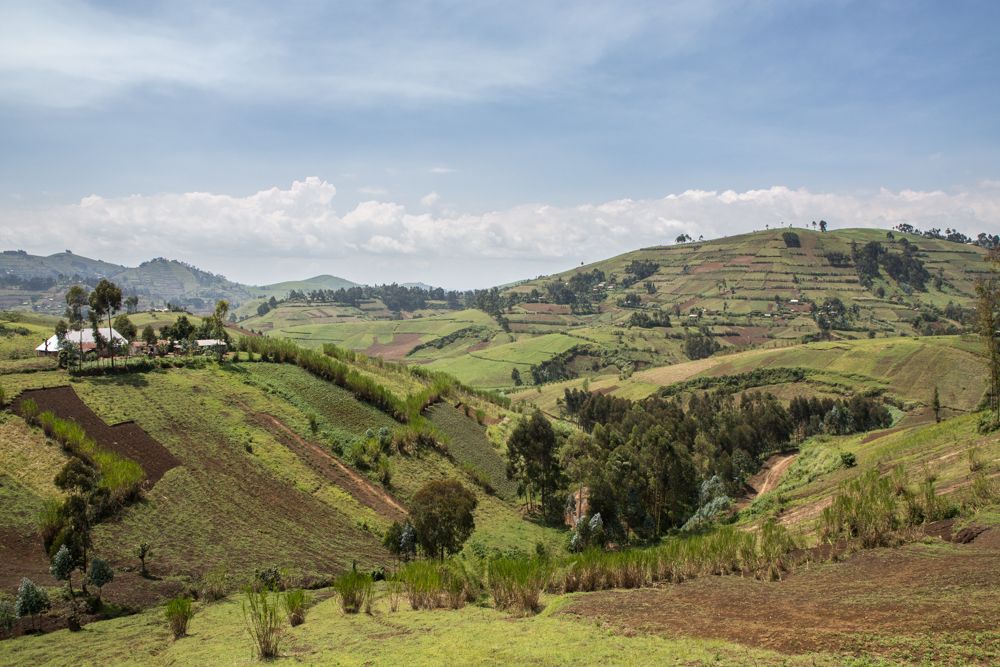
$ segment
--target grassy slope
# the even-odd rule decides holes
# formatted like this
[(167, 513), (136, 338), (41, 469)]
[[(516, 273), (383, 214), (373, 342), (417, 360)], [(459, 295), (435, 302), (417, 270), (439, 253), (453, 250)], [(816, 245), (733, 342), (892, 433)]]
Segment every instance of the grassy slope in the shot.
[[(775, 489), (757, 498), (747, 511), (747, 516), (754, 518), (775, 514), (788, 524), (797, 524), (802, 531), (812, 531), (816, 517), (837, 491), (838, 485), (873, 467), (885, 472), (897, 465), (903, 465), (912, 484), (919, 484), (927, 474), (934, 475), (937, 492), (960, 493), (971, 481), (969, 451), (974, 448), (982, 465), (981, 471), (988, 476), (1000, 473), (1000, 432), (980, 436), (976, 429), (979, 414), (968, 414), (933, 423), (869, 434), (836, 437), (818, 436), (804, 443), (800, 453)], [(856, 455), (857, 467), (845, 469), (840, 462), (840, 452), (850, 452)]]
[[(786, 392), (833, 393), (870, 389), (882, 390), (911, 405), (929, 405), (935, 385), (939, 388), (942, 404), (950, 413), (964, 412), (976, 408), (982, 396), (985, 369), (979, 340), (971, 336), (912, 337), (813, 343), (778, 349), (753, 350), (640, 371), (625, 379), (609, 375), (587, 380), (591, 391), (601, 391), (630, 399), (641, 399), (668, 385), (698, 377), (716, 377), (748, 372), (758, 368), (798, 367), (817, 371), (809, 380), (810, 387), (794, 385)], [(516, 400), (530, 402), (551, 413), (556, 413), (556, 400), (562, 397), (565, 389), (583, 387), (584, 379), (577, 379), (525, 390), (511, 396)]]
[[(399, 611), (390, 615), (383, 599), (372, 615), (344, 616), (335, 599), (327, 599), (310, 610), (306, 623), (288, 632), (278, 664), (347, 665), (396, 665), (404, 655), (407, 665), (486, 664), (590, 665), (595, 664), (707, 664), (730, 666), (749, 664), (842, 665), (844, 661), (828, 656), (791, 657), (719, 641), (674, 639), (645, 635), (627, 637), (592, 622), (557, 612), (564, 600), (555, 600), (542, 615), (517, 620), (488, 608), (467, 607), (459, 611), (409, 611), (404, 602)], [(0, 662), (13, 665), (216, 665), (253, 663), (238, 600), (232, 599), (199, 609), (189, 628), (190, 636), (175, 642), (170, 639), (159, 608), (136, 616), (93, 624), (77, 635), (62, 631), (47, 635), (0, 643)]]
[[(303, 438), (327, 448), (333, 442), (342, 445), (371, 428), (396, 425), (390, 418), (341, 389), (291, 365), (252, 363), (209, 365), (203, 369), (178, 369), (107, 378), (84, 378), (71, 383), (82, 399), (110, 424), (133, 419), (181, 460), (182, 467), (171, 469), (148, 495), (148, 502), (132, 507), (118, 523), (101, 525), (96, 534), (97, 550), (117, 563), (129, 562), (134, 546), (144, 540), (155, 544), (159, 566), (176, 573), (198, 572), (226, 559), (237, 573), (273, 563), (320, 573), (339, 570), (356, 560), (365, 567), (389, 560), (379, 541), (387, 520), (320, 476), (287, 447), (278, 434), (255, 414), (274, 416)], [(515, 505), (481, 493), (476, 539), (489, 547), (561, 543), (561, 533), (522, 520)], [(413, 456), (393, 456), (395, 494), (405, 502), (423, 482), (438, 477), (467, 477), (448, 460), (433, 451)], [(43, 496), (39, 487), (17, 482), (4, 493), (17, 495), (6, 508), (12, 526), (27, 532)], [(58, 370), (7, 375), (1, 380), (10, 395), (26, 388), (65, 385), (67, 376)], [(36, 431), (27, 430), (21, 422), (20, 438), (32, 443), (20, 448), (6, 447), (0, 459), (5, 478), (23, 467), (27, 449), (47, 447)], [(38, 455), (31, 460), (36, 478), (52, 480), (63, 459)], [(368, 373), (395, 377), (404, 386), (415, 381), (371, 363)], [(469, 451), (482, 446), (487, 455), (497, 455), (485, 437), (469, 441)], [(9, 415), (2, 432), (13, 438), (17, 418)], [(318, 434), (310, 433), (309, 414), (317, 415)]]

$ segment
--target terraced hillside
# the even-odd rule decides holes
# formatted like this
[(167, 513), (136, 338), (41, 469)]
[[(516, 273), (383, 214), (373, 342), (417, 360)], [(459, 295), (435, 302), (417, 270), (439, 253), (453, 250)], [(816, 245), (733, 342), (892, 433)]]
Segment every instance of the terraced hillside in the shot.
[[(393, 477), (386, 479), (351, 454), (375, 431), (399, 428), (398, 421), (341, 388), (291, 364), (244, 361), (218, 364), (209, 360), (182, 368), (100, 377), (69, 378), (46, 358), (47, 368), (10, 368), (0, 379), (8, 398), (22, 393), (59, 416), (76, 420), (96, 439), (102, 438), (146, 469), (151, 483), (142, 502), (129, 506), (117, 519), (96, 526), (94, 551), (123, 573), (107, 592), (121, 602), (143, 606), (198, 581), (203, 574), (223, 562), (236, 581), (259, 568), (275, 566), (314, 581), (356, 565), (368, 569), (392, 563), (381, 541), (390, 522), (404, 518), (409, 500), (422, 484), (433, 479), (458, 478), (475, 491), (479, 501), (471, 546), (504, 549), (546, 543), (553, 547), (562, 542), (559, 532), (522, 520), (515, 498), (490, 495), (452, 458), (432, 448), (384, 455)], [(10, 593), (23, 575), (54, 586), (36, 530), (36, 516), (48, 500), (61, 497), (52, 480), (68, 458), (59, 447), (16, 413), (0, 410), (0, 493), (4, 500), (0, 518), (0, 588)], [(156, 453), (129, 439), (132, 428), (102, 426), (129, 422), (165, 451), (172, 464), (162, 467)], [(499, 456), (480, 429), (480, 437), (462, 441), (463, 451), (474, 459)], [(150, 568), (158, 579), (146, 580), (134, 574), (136, 546), (143, 542), (151, 544)], [(371, 377), (388, 378), (394, 371), (374, 365), (358, 370)], [(490, 409), (491, 421), (506, 413), (494, 405)], [(395, 382), (402, 392), (415, 378)], [(474, 418), (458, 415), (476, 430)], [(450, 430), (464, 430), (461, 421), (452, 423)]]

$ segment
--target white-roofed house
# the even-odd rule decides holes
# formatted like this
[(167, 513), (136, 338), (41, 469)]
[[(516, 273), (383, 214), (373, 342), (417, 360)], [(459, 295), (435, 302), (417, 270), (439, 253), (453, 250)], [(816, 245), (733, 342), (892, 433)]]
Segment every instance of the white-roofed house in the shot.
[[(97, 349), (92, 328), (86, 328), (78, 331), (72, 330), (67, 332), (65, 338), (76, 348), (84, 353)], [(59, 354), (60, 344), (57, 336), (53, 335), (34, 349), (37, 356), (55, 356)], [(114, 329), (109, 327), (98, 328), (100, 335), (105, 341), (112, 340), (122, 345), (127, 345), (126, 339)]]

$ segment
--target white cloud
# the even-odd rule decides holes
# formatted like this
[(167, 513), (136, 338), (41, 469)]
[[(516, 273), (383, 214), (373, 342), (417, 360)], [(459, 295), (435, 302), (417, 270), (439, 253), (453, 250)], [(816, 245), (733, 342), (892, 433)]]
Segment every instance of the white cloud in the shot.
[(483, 213), (415, 214), (395, 202), (366, 201), (341, 214), (335, 208), (336, 187), (316, 177), (309, 177), (285, 189), (273, 188), (242, 197), (197, 192), (107, 198), (92, 194), (76, 204), (44, 209), (10, 209), (0, 213), (0, 247), (51, 253), (68, 246), (79, 254), (134, 261), (160, 255), (198, 263), (205, 256), (232, 258), (228, 265), (243, 265), (248, 257), (363, 262), (363, 257), (415, 261), (442, 259), (564, 263), (574, 258), (601, 258), (643, 246), (671, 242), (681, 232), (708, 238), (786, 223), (802, 225), (823, 218), (835, 227), (889, 227), (904, 221), (920, 227), (954, 227), (973, 234), (981, 231), (1000, 232), (1000, 184), (988, 182), (952, 191), (879, 190), (865, 193), (820, 193), (780, 186), (741, 192), (692, 190), (648, 200), (623, 199), (568, 207), (533, 204)]
[(388, 190), (386, 188), (374, 186), (364, 186), (357, 189), (360, 194), (379, 196), (384, 196), (388, 194)]
[(421, 204), (426, 207), (431, 207), (435, 205), (440, 199), (440, 195), (436, 192), (432, 191), (420, 199)]
[(429, 172), (435, 174), (447, 174), (454, 173), (455, 169), (443, 166), (435, 166), (430, 169)]

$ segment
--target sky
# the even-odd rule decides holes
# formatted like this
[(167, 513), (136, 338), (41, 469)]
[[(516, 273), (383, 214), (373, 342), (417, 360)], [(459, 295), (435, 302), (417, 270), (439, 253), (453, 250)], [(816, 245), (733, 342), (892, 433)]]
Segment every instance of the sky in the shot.
[(47, 254), (64, 250), (130, 265), (158, 256), (182, 260), (239, 281), (258, 284), (328, 273), (367, 283), (419, 281), (452, 288), (483, 287), (546, 274), (687, 234), (709, 238), (771, 226), (828, 220), (832, 228), (899, 224), (1000, 233), (1000, 2), (905, 2), (849, 1), (544, 2), (434, 1), (368, 2), (83, 2), (79, 0), (0, 1), (0, 248)]

